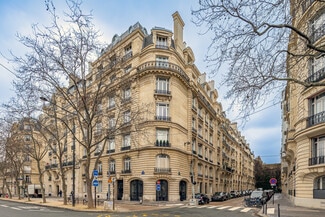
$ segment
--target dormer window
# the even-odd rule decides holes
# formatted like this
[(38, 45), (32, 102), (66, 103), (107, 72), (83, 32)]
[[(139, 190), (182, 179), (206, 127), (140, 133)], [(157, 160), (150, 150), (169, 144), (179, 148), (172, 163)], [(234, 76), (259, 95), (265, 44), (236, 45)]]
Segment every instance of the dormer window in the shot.
[(167, 41), (167, 37), (161, 36), (157, 36), (156, 47), (157, 48), (164, 49), (168, 49)]

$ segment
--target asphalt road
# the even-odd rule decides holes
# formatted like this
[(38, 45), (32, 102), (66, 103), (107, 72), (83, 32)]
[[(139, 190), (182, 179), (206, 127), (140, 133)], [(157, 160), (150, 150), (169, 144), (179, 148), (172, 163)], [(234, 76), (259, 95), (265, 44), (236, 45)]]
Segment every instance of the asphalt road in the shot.
[(83, 212), (79, 212), (63, 209), (52, 207), (47, 207), (39, 206), (31, 204), (26, 204), (18, 203), (10, 201), (0, 201), (0, 216), (3, 217), (58, 217), (66, 216), (73, 217), (201, 217), (199, 216), (210, 217), (220, 216), (227, 217), (251, 217), (256, 213), (256, 209), (246, 208), (242, 206), (241, 199), (236, 199), (230, 200), (227, 202), (212, 202), (208, 205), (192, 206), (187, 206), (173, 207), (156, 210), (142, 211), (123, 213), (106, 213)]

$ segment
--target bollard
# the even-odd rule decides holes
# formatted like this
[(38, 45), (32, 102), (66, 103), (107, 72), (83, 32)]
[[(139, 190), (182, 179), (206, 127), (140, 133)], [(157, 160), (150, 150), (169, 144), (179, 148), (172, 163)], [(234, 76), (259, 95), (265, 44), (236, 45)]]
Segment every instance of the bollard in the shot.
[(264, 206), (264, 204), (262, 204), (263, 210), (263, 215), (265, 213)]
[(280, 217), (280, 204), (278, 204), (278, 217)]
[(267, 203), (265, 203), (266, 206), (265, 213), (267, 216)]

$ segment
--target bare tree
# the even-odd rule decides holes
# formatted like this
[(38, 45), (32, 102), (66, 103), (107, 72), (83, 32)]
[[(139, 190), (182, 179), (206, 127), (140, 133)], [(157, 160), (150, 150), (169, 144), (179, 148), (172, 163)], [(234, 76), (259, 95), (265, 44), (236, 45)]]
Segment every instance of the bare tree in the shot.
[[(93, 16), (84, 14), (81, 10), (81, 2), (72, 0), (66, 0), (69, 12), (65, 14), (66, 20), (58, 19), (55, 8), (51, 1), (46, 1), (46, 8), (52, 18), (52, 25), (48, 27), (33, 26), (33, 34), (29, 36), (17, 35), (20, 42), (31, 51), (23, 57), (13, 56), (13, 62), (17, 65), (15, 88), (17, 93), (24, 93), (24, 97), (41, 98), (44, 102), (43, 109), (42, 126), (46, 128), (49, 149), (55, 150), (59, 159), (60, 168), (63, 168), (63, 160), (64, 144), (69, 143), (82, 148), (85, 155), (75, 161), (83, 165), (85, 172), (85, 180), (87, 185), (88, 207), (92, 208), (94, 204), (94, 199), (92, 195), (92, 181), (94, 177), (92, 171), (96, 169), (102, 155), (106, 149), (108, 139), (127, 132), (131, 135), (140, 131), (139, 125), (145, 120), (143, 114), (147, 112), (148, 106), (130, 103), (127, 89), (131, 88), (133, 78), (125, 79), (118, 85), (114, 85), (108, 75), (111, 71), (117, 71), (121, 69), (122, 60), (116, 50), (116, 55), (107, 60), (101, 60), (101, 62), (89, 63), (95, 57), (102, 47), (98, 40), (99, 34), (91, 22)], [(115, 99), (115, 107), (122, 106), (113, 113), (104, 112), (104, 104), (109, 96)], [(41, 101), (33, 100), (35, 106), (39, 106)], [(61, 170), (62, 181), (65, 172)]]
[[(303, 0), (294, 1), (290, 0), (273, 0), (269, 1), (247, 0), (200, 0), (198, 9), (191, 11), (195, 18), (194, 22), (199, 26), (204, 26), (207, 28), (206, 32), (211, 32), (213, 36), (206, 58), (212, 68), (212, 76), (221, 71), (227, 72), (223, 75), (222, 83), (230, 87), (225, 97), (232, 98), (232, 105), (239, 103), (241, 114), (247, 118), (249, 114), (264, 103), (271, 96), (278, 95), (274, 100), (279, 102), (281, 98), (280, 94), (287, 82), (293, 82), (307, 87), (325, 85), (321, 80), (316, 82), (307, 78), (308, 75), (300, 73), (293, 73), (292, 69), (287, 67), (287, 61), (291, 63), (291, 66), (307, 67), (308, 60), (325, 53), (324, 47), (321, 43), (317, 43), (317, 35), (315, 29), (305, 23), (302, 25), (292, 18), (292, 14), (303, 13), (313, 3), (315, 9), (324, 7), (324, 0), (307, 1)], [(312, 20), (317, 10), (312, 13), (307, 14), (306, 20)], [(289, 45), (289, 38), (293, 43)]]

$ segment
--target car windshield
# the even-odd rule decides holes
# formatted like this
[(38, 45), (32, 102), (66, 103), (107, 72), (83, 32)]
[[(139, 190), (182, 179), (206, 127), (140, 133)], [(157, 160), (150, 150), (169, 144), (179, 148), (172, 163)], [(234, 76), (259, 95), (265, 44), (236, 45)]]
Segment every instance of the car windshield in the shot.
[(263, 192), (261, 191), (253, 191), (251, 195), (251, 198), (260, 197), (262, 196)]

